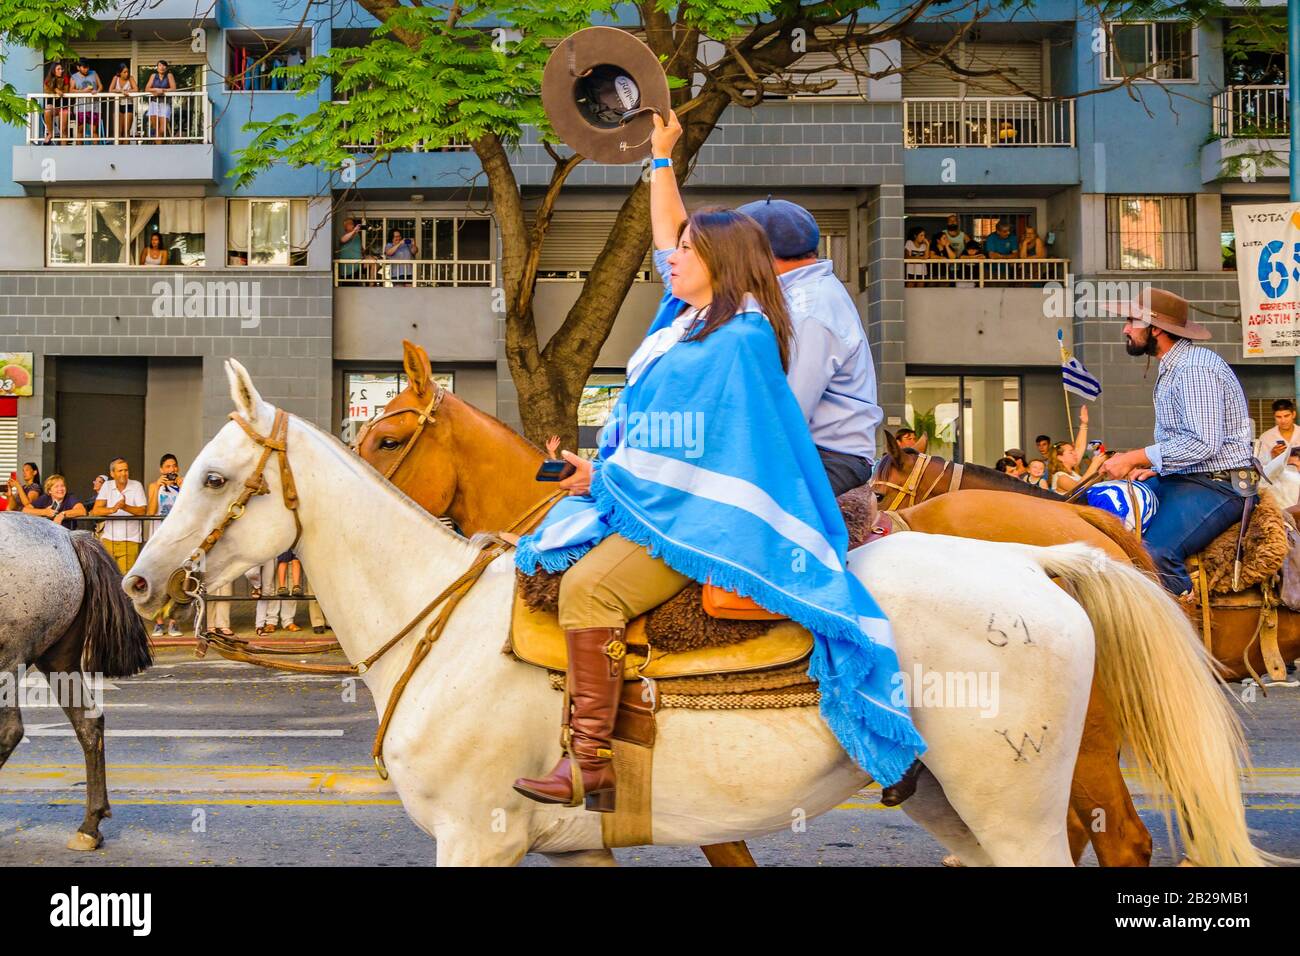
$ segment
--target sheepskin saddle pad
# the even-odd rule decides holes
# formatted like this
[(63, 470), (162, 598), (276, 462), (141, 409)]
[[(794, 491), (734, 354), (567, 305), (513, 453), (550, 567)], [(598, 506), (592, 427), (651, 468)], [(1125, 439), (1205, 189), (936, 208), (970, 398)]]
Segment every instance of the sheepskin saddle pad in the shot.
[[(629, 623), (625, 642), (628, 651), (624, 670), (626, 679), (676, 677), (744, 672), (791, 665), (805, 659), (811, 651), (812, 637), (804, 628), (787, 620), (729, 620), (709, 616), (702, 607), (702, 586), (694, 582), (663, 604)], [(563, 636), (556, 617), (561, 574), (540, 573), (530, 576), (518, 572), (509, 649), (519, 659), (556, 671), (564, 670), (566, 659)], [(877, 519), (876, 498), (868, 485), (847, 492), (838, 499), (849, 530), (850, 548), (873, 538), (872, 530)]]
[(1234, 590), (1233, 574), (1241, 523), (1235, 524), (1212, 541), (1201, 555), (1208, 573), (1209, 592), (1213, 594), (1224, 594), (1247, 589), (1271, 580), (1281, 572), (1289, 551), (1287, 530), (1288, 518), (1280, 508), (1265, 497), (1261, 497), (1255, 507), (1246, 531), (1243, 547), (1240, 578)]

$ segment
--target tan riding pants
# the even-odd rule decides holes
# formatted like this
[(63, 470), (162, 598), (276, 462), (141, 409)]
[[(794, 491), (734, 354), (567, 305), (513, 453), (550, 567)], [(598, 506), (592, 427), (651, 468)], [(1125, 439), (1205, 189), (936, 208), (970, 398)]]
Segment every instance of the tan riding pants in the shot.
[(613, 534), (595, 546), (565, 573), (561, 582), (558, 617), (560, 625), (566, 630), (598, 627), (623, 628), (630, 620), (668, 600), (690, 583), (691, 579), (673, 570), (661, 560), (650, 556), (646, 549), (619, 535)]

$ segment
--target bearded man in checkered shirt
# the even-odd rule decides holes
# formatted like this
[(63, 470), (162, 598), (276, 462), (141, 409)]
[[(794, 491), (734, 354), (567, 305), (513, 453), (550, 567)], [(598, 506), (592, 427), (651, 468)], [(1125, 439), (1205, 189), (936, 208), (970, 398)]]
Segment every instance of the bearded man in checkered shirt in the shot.
[(1246, 506), (1257, 498), (1258, 479), (1252, 451), (1253, 426), (1240, 382), (1226, 362), (1212, 350), (1192, 343), (1210, 338), (1211, 333), (1188, 317), (1188, 301), (1164, 290), (1148, 288), (1136, 299), (1106, 309), (1127, 319), (1123, 330), (1129, 355), (1158, 357), (1159, 364), (1154, 393), (1156, 424), (1153, 444), (1113, 456), (1100, 467), (1104, 477), (1146, 480), (1159, 499), (1159, 507), (1143, 539), (1166, 588), (1180, 597), (1190, 595), (1193, 583), (1185, 567), (1185, 557), (1198, 553), (1220, 534), (1242, 520)]

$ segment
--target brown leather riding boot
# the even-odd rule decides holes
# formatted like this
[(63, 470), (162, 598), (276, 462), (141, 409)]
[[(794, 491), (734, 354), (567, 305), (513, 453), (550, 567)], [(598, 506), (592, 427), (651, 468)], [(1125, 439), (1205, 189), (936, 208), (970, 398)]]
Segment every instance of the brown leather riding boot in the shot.
[(881, 804), (887, 807), (896, 807), (914, 794), (920, 774), (925, 767), (919, 759), (913, 762), (896, 783), (882, 789)]
[(615, 785), (611, 743), (622, 686), (623, 665), (626, 649), (621, 628), (586, 628), (566, 631), (568, 666), (566, 685), (566, 724), (562, 732), (562, 744), (567, 752), (546, 777), (539, 779), (520, 778), (514, 782), (514, 789), (528, 798), (544, 803), (561, 803), (571, 807), (585, 803), (587, 809), (599, 812), (614, 812)]

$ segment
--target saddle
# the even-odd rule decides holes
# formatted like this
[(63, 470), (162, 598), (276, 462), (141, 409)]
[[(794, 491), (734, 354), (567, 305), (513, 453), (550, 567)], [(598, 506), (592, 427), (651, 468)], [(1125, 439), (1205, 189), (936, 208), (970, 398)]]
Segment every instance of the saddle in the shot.
[[(713, 616), (705, 607), (705, 587), (693, 582), (671, 599), (629, 623), (625, 640), (629, 648), (624, 668), (625, 681), (742, 673), (787, 667), (806, 660), (812, 650), (812, 635), (787, 618), (739, 619)], [(542, 572), (529, 576), (517, 571), (509, 651), (521, 661), (562, 673), (567, 666), (563, 632), (556, 619), (561, 575)], [(885, 527), (903, 529), (901, 525), (878, 515), (874, 493), (868, 485), (845, 493), (838, 500), (850, 534), (850, 548), (884, 537)]]

